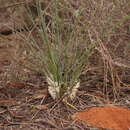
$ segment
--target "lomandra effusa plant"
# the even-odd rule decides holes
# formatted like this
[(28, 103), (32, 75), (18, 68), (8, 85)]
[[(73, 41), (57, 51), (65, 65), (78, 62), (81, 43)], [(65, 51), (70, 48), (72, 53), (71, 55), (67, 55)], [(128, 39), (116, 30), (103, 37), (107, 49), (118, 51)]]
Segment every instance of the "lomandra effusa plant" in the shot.
[(28, 62), (28, 67), (41, 73), (45, 76), (48, 84), (48, 90), (53, 99), (58, 99), (66, 97), (71, 99), (75, 98), (77, 90), (80, 86), (80, 82), (79, 77), (88, 62), (88, 58), (92, 53), (95, 45), (91, 43), (89, 39), (87, 30), (85, 26), (82, 22), (81, 16), (83, 11), (82, 8), (74, 9), (69, 2), (66, 1), (54, 0), (49, 3), (46, 8), (42, 6), (41, 2), (37, 0), (35, 4), (37, 11), (37, 18), (36, 20), (28, 5), (27, 10), (30, 21), (33, 26), (31, 30), (28, 35), (23, 38), (27, 42), (24, 45)]

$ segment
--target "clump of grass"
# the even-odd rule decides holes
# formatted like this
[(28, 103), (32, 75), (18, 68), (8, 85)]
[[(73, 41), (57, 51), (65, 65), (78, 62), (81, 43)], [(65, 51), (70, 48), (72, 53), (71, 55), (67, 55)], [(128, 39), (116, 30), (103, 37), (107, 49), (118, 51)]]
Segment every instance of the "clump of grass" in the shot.
[[(104, 96), (108, 99), (111, 95), (111, 91), (108, 91), (108, 87), (111, 87), (113, 91), (112, 93), (116, 99), (119, 95), (120, 87), (120, 83), (118, 74), (115, 68), (115, 64), (114, 60), (115, 54), (112, 48), (116, 48), (118, 44), (118, 40), (112, 41), (113, 37), (117, 37), (120, 39), (123, 37), (118, 37), (116, 29), (120, 28), (122, 23), (129, 19), (128, 10), (128, 0), (121, 0), (107, 1), (103, 0), (93, 1), (80, 0), (75, 2), (74, 0), (66, 1), (54, 0), (52, 1), (47, 1), (48, 4), (43, 5), (46, 1), (42, 2), (36, 1), (35, 5), (30, 5), (26, 7), (29, 18), (26, 19), (27, 25), (25, 24), (26, 31), (29, 31), (23, 38), (26, 44), (23, 44), (24, 48), (22, 52), (23, 54), (23, 60), (26, 56), (27, 65), (25, 62), (24, 65), (28, 68), (41, 73), (46, 76), (49, 86), (48, 88), (50, 93), (54, 99), (60, 98), (66, 95), (71, 98), (75, 96), (77, 89), (80, 85), (79, 76), (88, 62), (88, 58), (92, 53), (96, 43), (97, 46), (96, 48), (101, 55), (101, 57), (97, 57), (97, 52), (93, 55), (97, 60), (101, 58), (103, 59), (104, 66), (102, 75), (104, 76), (104, 85), (100, 88), (103, 89)], [(112, 86), (109, 85), (108, 81), (112, 83)], [(31, 30), (27, 27), (31, 26)], [(117, 66), (121, 64), (116, 64)]]
[[(79, 77), (88, 62), (89, 57), (92, 53), (95, 46), (95, 42), (91, 43), (89, 30), (87, 30), (87, 26), (83, 23), (82, 18), (82, 14), (83, 8), (74, 9), (69, 2), (65, 1), (54, 0), (49, 3), (47, 7), (43, 9), (41, 1), (36, 1), (35, 6), (36, 4), (36, 12), (38, 17), (36, 20), (28, 5), (27, 7), (27, 12), (29, 16), (29, 20), (30, 20), (33, 26), (27, 37), (24, 34), (24, 39), (26, 43), (22, 46), (24, 46), (24, 54), (26, 54), (26, 60), (29, 62), (27, 67), (32, 69), (41, 73), (46, 77), (48, 84), (48, 89), (53, 99), (58, 99), (66, 96), (72, 99), (75, 97), (77, 90), (80, 85)], [(26, 29), (29, 30), (29, 28)]]

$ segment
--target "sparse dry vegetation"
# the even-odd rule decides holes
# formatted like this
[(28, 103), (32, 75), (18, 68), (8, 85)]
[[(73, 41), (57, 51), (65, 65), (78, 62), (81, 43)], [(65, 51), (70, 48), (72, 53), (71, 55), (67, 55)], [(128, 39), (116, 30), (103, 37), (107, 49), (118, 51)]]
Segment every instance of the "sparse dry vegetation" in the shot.
[[(71, 129), (76, 130), (88, 129), (93, 127), (87, 127), (82, 124), (76, 122), (71, 119), (71, 115), (75, 112), (93, 106), (102, 106), (108, 104), (112, 104), (121, 106), (130, 107), (130, 44), (130, 17), (129, 0), (78, 0), (62, 0), (41, 1), (29, 0), (31, 1), (13, 0), (5, 1), (0, 0), (0, 23), (1, 23), (0, 28), (0, 128), (9, 130), (12, 128), (18, 130), (37, 129), (41, 130), (45, 129), (62, 130), (67, 130)], [(80, 86), (76, 92), (76, 97), (72, 100), (65, 100), (68, 102), (61, 102), (63, 97), (71, 94), (70, 87), (73, 91), (75, 84), (80, 81)], [(61, 89), (56, 92), (57, 96), (53, 97), (48, 91), (49, 81), (51, 81), (51, 89), (57, 87)]]

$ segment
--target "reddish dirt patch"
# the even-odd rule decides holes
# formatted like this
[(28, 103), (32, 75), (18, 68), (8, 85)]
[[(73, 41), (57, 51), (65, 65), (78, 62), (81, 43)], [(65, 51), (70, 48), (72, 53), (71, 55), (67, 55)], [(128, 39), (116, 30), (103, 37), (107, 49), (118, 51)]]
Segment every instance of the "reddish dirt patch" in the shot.
[(128, 130), (130, 127), (130, 110), (126, 109), (122, 107), (110, 106), (107, 106), (103, 107), (94, 107), (88, 110), (82, 111), (84, 112), (79, 112), (73, 115), (73, 118), (76, 119), (80, 120), (81, 121), (90, 125), (93, 125), (98, 127), (107, 128), (114, 130)]

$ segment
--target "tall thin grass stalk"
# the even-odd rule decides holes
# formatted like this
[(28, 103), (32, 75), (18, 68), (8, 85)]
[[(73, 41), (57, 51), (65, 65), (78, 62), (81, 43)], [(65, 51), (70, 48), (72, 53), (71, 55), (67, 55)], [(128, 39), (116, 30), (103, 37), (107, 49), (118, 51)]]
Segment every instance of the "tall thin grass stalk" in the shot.
[(27, 54), (28, 67), (32, 68), (37, 71), (41, 73), (46, 77), (48, 84), (48, 88), (49, 92), (53, 99), (57, 99), (61, 98), (65, 96), (72, 99), (75, 97), (77, 90), (80, 85), (79, 77), (88, 62), (88, 58), (92, 53), (96, 43), (91, 43), (91, 40), (89, 38), (89, 33), (85, 24), (82, 23), (81, 14), (82, 16), (82, 8), (76, 9), (72, 8), (68, 1), (64, 1), (54, 0), (49, 3), (47, 7), (43, 9), (42, 4), (39, 0), (37, 0), (35, 4), (36, 6), (38, 18), (36, 20), (29, 6), (26, 7), (29, 18), (33, 26), (31, 31), (29, 32), (28, 36), (24, 36), (24, 40), (27, 42), (24, 45), (26, 56)]

